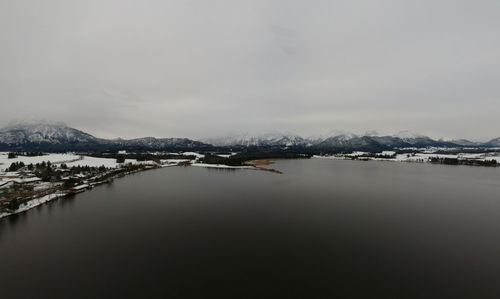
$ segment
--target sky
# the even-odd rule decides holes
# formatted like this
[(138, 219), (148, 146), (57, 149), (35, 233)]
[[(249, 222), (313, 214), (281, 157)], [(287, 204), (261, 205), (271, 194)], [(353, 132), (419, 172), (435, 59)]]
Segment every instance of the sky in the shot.
[(500, 0), (381, 1), (302, 1), (290, 0), (208, 1), (46, 0), (42, 1), (0, 0), (0, 126), (16, 121), (38, 119), (61, 121), (99, 137), (138, 137), (142, 136), (198, 138), (248, 132), (287, 131), (305, 135), (340, 130), (362, 133), (369, 129), (388, 135), (401, 130), (409, 130), (435, 137), (465, 138), (485, 140), (500, 136)]

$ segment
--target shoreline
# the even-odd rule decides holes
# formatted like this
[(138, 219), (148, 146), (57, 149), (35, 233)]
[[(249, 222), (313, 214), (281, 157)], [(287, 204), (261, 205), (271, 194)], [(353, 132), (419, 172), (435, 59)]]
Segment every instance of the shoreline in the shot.
[(276, 160), (291, 160), (289, 159), (283, 159), (277, 158), (275, 159), (264, 159), (252, 160), (244, 162), (244, 164), (252, 165), (255, 169), (256, 170), (258, 170), (270, 172), (279, 174), (283, 174), (284, 173), (280, 171), (272, 168), (267, 168), (262, 166), (270, 165), (274, 164)]
[[(413, 156), (399, 155), (392, 158), (364, 156), (362, 155), (357, 156), (349, 155), (315, 155), (311, 158), (329, 160), (360, 161), (364, 162), (369, 161), (384, 162), (407, 163), (418, 163), (423, 164), (444, 165), (461, 166), (478, 167), (489, 167), (493, 168), (500, 167), (500, 163), (498, 163), (497, 156), (490, 160), (486, 159), (483, 160), (471, 158), (449, 157), (441, 155), (426, 154), (428, 155), (417, 155)], [(407, 157), (400, 157), (405, 156)]]
[(12, 212), (6, 212), (0, 213), (0, 221), (4, 218), (25, 212), (31, 210), (31, 209), (59, 198), (64, 197), (69, 194), (68, 193), (62, 192), (55, 192), (41, 197), (30, 200), (25, 203), (24, 203), (16, 210)]
[(282, 173), (276, 170), (253, 166), (231, 166), (220, 164), (213, 164), (195, 163), (187, 165), (178, 164), (164, 164), (162, 165), (145, 167), (141, 169), (118, 173), (111, 177), (104, 180), (91, 183), (78, 191), (62, 190), (29, 200), (24, 203), (20, 204), (19, 208), (10, 212), (0, 212), (0, 221), (4, 218), (25, 212), (26, 212), (38, 206), (64, 197), (81, 193), (91, 189), (94, 187), (113, 182), (114, 179), (125, 177), (125, 176), (150, 170), (172, 167), (192, 166), (197, 167), (221, 169), (236, 169), (259, 170), (272, 172), (281, 174)]
[[(101, 181), (93, 182), (78, 190), (59, 190), (53, 193), (48, 194), (40, 197), (34, 198), (25, 202), (20, 204), (17, 210), (9, 212), (0, 212), (0, 221), (4, 218), (25, 212), (43, 204), (68, 196), (75, 195), (84, 192), (88, 190), (93, 189), (93, 187), (98, 186), (109, 183), (112, 183), (114, 179), (121, 178), (126, 176), (132, 174), (143, 172), (148, 170), (159, 169), (167, 166), (163, 166), (157, 167), (146, 167), (139, 170), (133, 170), (126, 172), (120, 172), (111, 177), (105, 179)], [(179, 166), (177, 165), (168, 165), (171, 166)]]
[[(244, 162), (242, 166), (232, 166), (221, 164), (192, 163), (186, 164), (179, 163), (171, 164), (149, 165), (143, 165), (143, 168), (135, 169), (124, 172), (119, 172), (100, 181), (92, 182), (85, 186), (80, 185), (81, 188), (72, 190), (71, 189), (59, 190), (49, 194), (34, 198), (20, 204), (16, 210), (8, 212), (0, 212), (0, 221), (4, 218), (28, 211), (33, 208), (60, 198), (84, 192), (93, 188), (93, 187), (113, 182), (114, 179), (124, 177), (131, 174), (139, 173), (144, 171), (172, 167), (190, 166), (217, 169), (229, 169), (256, 170), (270, 172), (278, 174), (282, 174), (281, 171), (271, 168), (267, 168), (263, 166), (275, 164), (275, 161), (280, 160), (291, 160), (284, 158), (278, 158), (274, 159), (262, 159), (252, 160)], [(433, 163), (430, 161), (417, 161), (379, 158), (371, 159), (352, 159), (351, 157), (341, 156), (325, 156), (315, 155), (311, 158), (322, 159), (340, 160), (355, 161), (377, 161), (382, 162), (386, 161), (395, 162), (425, 163), (426, 164), (445, 164), (443, 163)]]

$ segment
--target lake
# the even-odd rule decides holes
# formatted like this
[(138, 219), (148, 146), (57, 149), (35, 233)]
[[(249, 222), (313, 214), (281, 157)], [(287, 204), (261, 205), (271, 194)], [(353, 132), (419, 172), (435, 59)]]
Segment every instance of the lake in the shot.
[(313, 159), (308, 160), (282, 160), (271, 166), (284, 174), (250, 170), (228, 170), (191, 167), (171, 167), (134, 174), (67, 199), (55, 201), (10, 218), (0, 220), (0, 292), (2, 298), (60, 298), (133, 297), (206, 298), (210, 296), (241, 298), (310, 298), (355, 297), (416, 298), (445, 297), (500, 297), (500, 168), (420, 164), (390, 162)]

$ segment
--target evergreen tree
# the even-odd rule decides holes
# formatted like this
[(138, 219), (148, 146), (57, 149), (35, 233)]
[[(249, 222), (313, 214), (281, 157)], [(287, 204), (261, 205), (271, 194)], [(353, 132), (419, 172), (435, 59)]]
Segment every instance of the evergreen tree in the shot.
[(125, 161), (125, 156), (123, 155), (117, 155), (117, 157), (116, 162), (119, 163), (124, 163)]

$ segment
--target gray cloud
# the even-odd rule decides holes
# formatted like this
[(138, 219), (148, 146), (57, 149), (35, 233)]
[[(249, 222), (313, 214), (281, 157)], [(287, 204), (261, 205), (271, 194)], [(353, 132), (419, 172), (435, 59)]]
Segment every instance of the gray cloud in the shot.
[(306, 134), (342, 129), (360, 132), (373, 129), (385, 134), (408, 128), (435, 137), (460, 137), (484, 139), (500, 136), (500, 31), (500, 1), (161, 1), (55, 1), (0, 0), (0, 124), (7, 124), (11, 119), (42, 118), (63, 121), (101, 137), (170, 136), (200, 137), (245, 131), (288, 130)]

